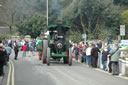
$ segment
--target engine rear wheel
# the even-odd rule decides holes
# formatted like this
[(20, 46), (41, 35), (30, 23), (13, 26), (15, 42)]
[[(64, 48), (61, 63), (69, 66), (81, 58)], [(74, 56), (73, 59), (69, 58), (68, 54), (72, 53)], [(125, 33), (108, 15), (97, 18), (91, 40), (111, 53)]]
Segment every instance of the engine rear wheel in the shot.
[(43, 45), (42, 50), (42, 62), (43, 64), (46, 63), (47, 50), (48, 46), (48, 40), (43, 40), (43, 43), (42, 47)]
[(46, 62), (49, 67), (50, 64), (50, 59), (51, 55), (50, 52), (50, 48), (48, 46), (47, 51), (47, 62)]
[(71, 48), (69, 48), (68, 57), (68, 63), (70, 67), (72, 64), (72, 52)]

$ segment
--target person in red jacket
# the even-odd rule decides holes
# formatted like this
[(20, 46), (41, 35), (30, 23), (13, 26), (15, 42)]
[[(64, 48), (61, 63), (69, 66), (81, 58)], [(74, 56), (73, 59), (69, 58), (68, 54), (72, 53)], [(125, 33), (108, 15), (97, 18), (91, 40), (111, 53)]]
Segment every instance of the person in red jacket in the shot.
[(22, 48), (23, 52), (23, 53), (22, 57), (26, 57), (27, 46), (26, 43), (25, 43)]

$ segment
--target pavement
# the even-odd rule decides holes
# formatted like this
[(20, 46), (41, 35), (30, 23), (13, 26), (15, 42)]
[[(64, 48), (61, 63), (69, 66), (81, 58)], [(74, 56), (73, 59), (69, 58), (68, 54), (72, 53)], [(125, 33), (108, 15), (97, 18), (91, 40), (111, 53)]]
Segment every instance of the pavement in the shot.
[(22, 57), (22, 52), (20, 52), (18, 58), (18, 60), (14, 60), (14, 54), (12, 53), (10, 62), (8, 68), (7, 67), (8, 73), (7, 71), (8, 75), (4, 77), (7, 83), (1, 84), (4, 85), (128, 85), (128, 79), (126, 78), (122, 78), (119, 76), (113, 76), (110, 74), (106, 72), (99, 69), (97, 69), (91, 68), (84, 64), (81, 64), (81, 63), (74, 60), (72, 66), (68, 66), (67, 64), (63, 64), (63, 62), (61, 61), (51, 61), (51, 65), (49, 66), (45, 65), (47, 64), (43, 64), (41, 63), (43, 62), (38, 60), (38, 55), (36, 51), (34, 54), (36, 56), (31, 56), (27, 54), (27, 57)]
[(0, 76), (0, 85), (2, 85), (2, 82), (3, 78), (4, 77)]
[(8, 67), (9, 63), (8, 65), (4, 66), (4, 75), (2, 76), (0, 76), (0, 85), (6, 85), (7, 79), (8, 74), (9, 66)]

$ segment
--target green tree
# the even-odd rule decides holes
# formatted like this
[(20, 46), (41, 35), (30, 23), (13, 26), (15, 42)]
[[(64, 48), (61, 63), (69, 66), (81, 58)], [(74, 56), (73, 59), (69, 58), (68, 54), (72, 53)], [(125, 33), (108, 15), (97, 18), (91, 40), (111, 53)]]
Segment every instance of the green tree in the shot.
[(29, 35), (33, 38), (35, 38), (40, 35), (40, 33), (44, 31), (45, 29), (46, 31), (46, 20), (44, 16), (40, 14), (37, 14), (32, 17), (24, 20), (17, 23), (16, 26), (18, 29), (18, 33), (19, 31), (20, 35)]
[(119, 26), (119, 17), (120, 12), (118, 8), (120, 7), (114, 5), (113, 2), (114, 1), (108, 0), (73, 0), (71, 4), (65, 8), (64, 8), (62, 12), (62, 16), (65, 22), (68, 23), (72, 24), (73, 25), (73, 29), (72, 30), (76, 29), (80, 31), (82, 33), (86, 33), (88, 35), (93, 35), (95, 39), (96, 37), (97, 39), (97, 33), (99, 33), (99, 30), (97, 30), (101, 27), (100, 26), (104, 25), (108, 27), (108, 28), (112, 28), (114, 32), (118, 27), (116, 26)]
[(12, 35), (9, 34), (5, 34), (7, 35), (3, 34), (0, 34), (0, 40), (8, 39), (12, 37), (9, 37)]
[(121, 20), (121, 24), (124, 25), (125, 25), (126, 31), (126, 38), (128, 38), (128, 10), (126, 10), (122, 13)]
[(128, 0), (120, 0), (121, 4), (128, 6)]
[(10, 27), (10, 31), (12, 31), (15, 24), (15, 22), (23, 20), (29, 17), (31, 17), (37, 13), (41, 13), (45, 15), (47, 14), (45, 14), (46, 10), (46, 0), (1, 0), (0, 3), (2, 6), (0, 8), (0, 25), (5, 25)]
[(0, 17), (1, 18), (0, 21), (1, 24), (9, 26), (10, 29), (10, 33), (12, 31), (12, 27), (14, 24), (16, 12), (17, 10), (15, 2), (17, 0), (12, 0), (10, 1), (11, 0), (6, 0), (0, 4), (2, 5), (0, 8), (0, 14), (1, 12)]
[(69, 37), (69, 40), (74, 41), (72, 42), (79, 43), (81, 40), (82, 42), (82, 34), (79, 32), (72, 32)]

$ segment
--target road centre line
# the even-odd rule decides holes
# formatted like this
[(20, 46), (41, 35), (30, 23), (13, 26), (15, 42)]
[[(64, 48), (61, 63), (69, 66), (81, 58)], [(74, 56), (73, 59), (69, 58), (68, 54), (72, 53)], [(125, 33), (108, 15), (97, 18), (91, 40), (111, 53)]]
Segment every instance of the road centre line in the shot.
[(9, 61), (9, 70), (8, 74), (7, 85), (10, 85), (10, 81), (11, 71), (11, 63)]
[(8, 74), (7, 83), (6, 85), (10, 85), (10, 81), (11, 81), (11, 85), (15, 85), (14, 76), (14, 65), (11, 59), (9, 62), (9, 70)]
[(15, 85), (14, 76), (14, 65), (12, 61), (10, 59), (10, 61), (12, 65), (12, 84), (10, 85)]

